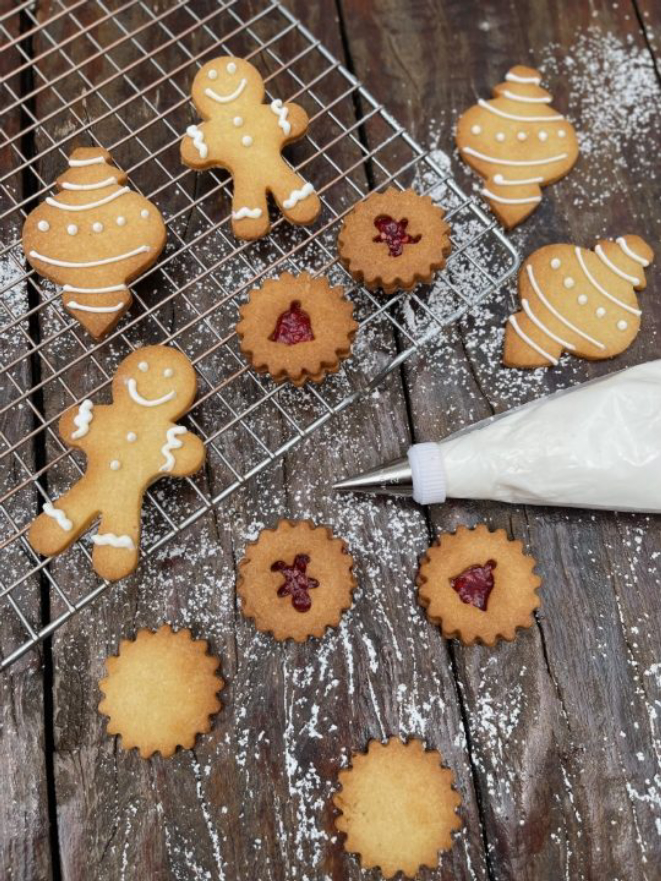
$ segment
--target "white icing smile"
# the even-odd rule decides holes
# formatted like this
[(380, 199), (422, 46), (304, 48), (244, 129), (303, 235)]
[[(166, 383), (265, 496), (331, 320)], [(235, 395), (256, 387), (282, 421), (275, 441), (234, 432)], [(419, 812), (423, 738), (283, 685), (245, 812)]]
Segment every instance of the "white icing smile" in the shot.
[(217, 102), (222, 104), (231, 102), (235, 100), (240, 96), (247, 85), (247, 79), (243, 78), (236, 89), (230, 95), (219, 95), (216, 91), (209, 87), (204, 88), (205, 94)]
[(136, 403), (145, 407), (155, 407), (165, 403), (173, 399), (176, 395), (176, 391), (172, 390), (159, 398), (151, 399), (147, 399), (140, 395), (137, 389), (137, 384), (135, 379), (131, 377), (125, 381), (131, 398)]

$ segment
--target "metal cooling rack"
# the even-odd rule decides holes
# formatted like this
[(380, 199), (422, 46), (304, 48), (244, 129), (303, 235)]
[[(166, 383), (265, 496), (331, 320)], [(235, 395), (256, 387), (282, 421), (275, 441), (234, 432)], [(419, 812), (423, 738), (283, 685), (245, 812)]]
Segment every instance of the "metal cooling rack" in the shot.
[[(156, 341), (177, 346), (191, 358), (198, 373), (199, 395), (187, 422), (205, 441), (211, 470), (184, 481), (167, 481), (148, 491), (143, 512), (143, 554), (153, 554), (268, 465), (375, 386), (442, 329), (485, 298), (517, 269), (519, 257), (495, 223), (453, 182), (447, 164), (435, 162), (311, 34), (280, 3), (263, 0), (189, 0), (158, 11), (142, 0), (52, 0), (46, 18), (38, 17), (30, 0), (0, 15), (1, 122), (0, 167), (2, 248), (0, 254), (0, 361), (0, 548), (0, 635), (5, 651), (0, 667), (4, 669), (102, 593), (108, 585), (92, 573), (89, 538), (55, 560), (40, 560), (25, 540), (29, 524), (45, 500), (57, 498), (82, 472), (82, 461), (61, 442), (56, 429), (60, 413), (88, 396), (109, 400), (108, 387), (117, 364), (135, 347)], [(98, 344), (62, 309), (59, 289), (27, 269), (19, 240), (24, 216), (48, 193), (74, 145), (105, 146), (136, 188), (157, 204), (168, 223), (168, 246), (159, 263), (132, 287), (135, 305), (113, 334)], [(269, 237), (257, 243), (238, 243), (230, 234), (230, 181), (223, 172), (197, 174), (181, 166), (178, 153), (181, 136), (196, 115), (189, 102), (190, 84), (198, 67), (219, 54), (241, 55), (256, 63), (264, 75), (269, 95), (303, 103), (312, 119), (308, 137), (287, 151), (290, 159), (316, 186), (325, 208), (314, 229), (293, 228), (278, 218)], [(233, 334), (240, 303), (267, 276), (305, 268), (345, 285), (360, 324), (353, 355), (339, 374), (300, 389), (276, 385), (248, 368)], [(427, 192), (446, 209), (452, 228), (453, 254), (434, 285), (404, 296), (374, 295), (352, 282), (338, 263), (335, 244), (340, 221), (358, 199), (388, 185)]]

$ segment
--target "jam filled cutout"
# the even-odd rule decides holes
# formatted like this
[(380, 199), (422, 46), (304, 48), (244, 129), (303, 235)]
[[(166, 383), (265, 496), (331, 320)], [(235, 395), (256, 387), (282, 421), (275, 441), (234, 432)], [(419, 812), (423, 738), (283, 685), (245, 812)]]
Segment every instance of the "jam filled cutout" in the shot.
[(309, 595), (309, 590), (316, 588), (320, 585), (317, 580), (309, 577), (305, 572), (310, 561), (310, 556), (304, 554), (300, 554), (295, 557), (293, 566), (289, 566), (283, 561), (279, 560), (272, 564), (271, 571), (276, 572), (281, 572), (286, 581), (279, 588), (277, 593), (278, 597), (292, 596), (292, 606), (299, 612), (307, 612), (311, 607), (312, 601)]
[(495, 560), (490, 560), (483, 566), (473, 566), (466, 569), (459, 575), (451, 580), (451, 586), (459, 595), (462, 602), (472, 605), (482, 611), (486, 611), (489, 597), (494, 585), (493, 569), (497, 566)]
[(401, 256), (403, 252), (403, 246), (409, 244), (417, 244), (421, 239), (422, 235), (412, 236), (406, 232), (409, 221), (405, 218), (399, 221), (394, 220), (390, 215), (380, 215), (373, 221), (380, 234), (373, 238), (373, 242), (383, 242), (388, 245), (389, 255), (393, 257)]
[(291, 303), (289, 308), (278, 317), (274, 331), (269, 337), (270, 341), (292, 345), (304, 342), (313, 341), (315, 338), (312, 331), (310, 316), (301, 307), (301, 302), (296, 300)]

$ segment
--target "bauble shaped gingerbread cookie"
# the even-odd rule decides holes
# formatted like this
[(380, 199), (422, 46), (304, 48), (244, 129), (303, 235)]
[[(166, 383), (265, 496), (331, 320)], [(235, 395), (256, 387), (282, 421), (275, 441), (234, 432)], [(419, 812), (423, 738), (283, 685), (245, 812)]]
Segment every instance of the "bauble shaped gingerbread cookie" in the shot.
[(509, 318), (506, 328), (503, 361), (507, 366), (525, 368), (556, 366), (563, 351), (588, 360), (600, 360), (620, 354), (632, 343), (639, 330), (641, 315), (636, 293), (646, 287), (645, 270), (654, 257), (652, 249), (640, 237), (628, 235), (614, 241), (600, 240), (592, 251), (568, 244), (551, 245), (541, 248), (528, 257), (519, 273), (519, 294), (522, 310)]
[(493, 88), (494, 98), (488, 101), (482, 99), (462, 115), (457, 126), (456, 140), (461, 157), (485, 179), (483, 195), (502, 224), (507, 228), (512, 228), (524, 220), (536, 209), (542, 198), (541, 187), (554, 183), (569, 172), (578, 158), (579, 150), (576, 134), (571, 124), (550, 105), (553, 96), (540, 86), (541, 74), (533, 68), (515, 66), (508, 71), (504, 81)]
[(127, 285), (154, 264), (165, 246), (166, 228), (160, 212), (150, 201), (127, 186), (127, 176), (114, 165), (110, 153), (102, 148), (75, 148), (69, 159), (69, 169), (57, 179), (58, 194), (48, 198), (27, 216), (23, 229), (23, 245), (27, 260), (38, 273), (63, 287), (63, 305), (97, 340), (111, 331), (133, 302)]

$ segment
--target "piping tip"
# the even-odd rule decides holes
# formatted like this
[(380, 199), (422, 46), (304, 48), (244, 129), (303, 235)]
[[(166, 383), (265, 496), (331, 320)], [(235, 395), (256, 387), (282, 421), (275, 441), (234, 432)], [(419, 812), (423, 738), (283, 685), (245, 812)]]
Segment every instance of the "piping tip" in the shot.
[(413, 495), (413, 479), (411, 467), (407, 457), (403, 457), (369, 471), (344, 479), (333, 484), (333, 490), (343, 492), (349, 492), (385, 494), (409, 497)]

